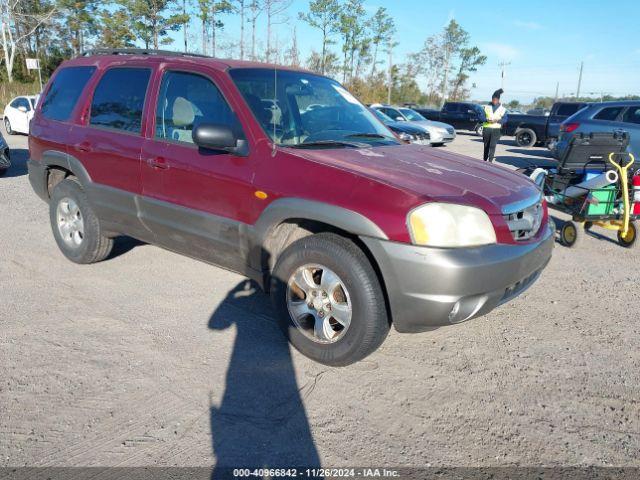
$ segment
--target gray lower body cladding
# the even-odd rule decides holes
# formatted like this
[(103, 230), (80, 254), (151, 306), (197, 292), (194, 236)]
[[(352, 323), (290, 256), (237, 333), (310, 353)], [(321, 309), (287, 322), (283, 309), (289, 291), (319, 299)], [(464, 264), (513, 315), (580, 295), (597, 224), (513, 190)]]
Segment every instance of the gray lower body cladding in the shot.
[(549, 225), (542, 240), (536, 243), (519, 245), (493, 245), (470, 248), (448, 249), (422, 247), (362, 237), (363, 241), (370, 250), (377, 261), (387, 289), (394, 327), (401, 332), (415, 332), (426, 331), (441, 326), (454, 324), (486, 314), (501, 304), (513, 299), (534, 283), (550, 259), (555, 241), (552, 226)]

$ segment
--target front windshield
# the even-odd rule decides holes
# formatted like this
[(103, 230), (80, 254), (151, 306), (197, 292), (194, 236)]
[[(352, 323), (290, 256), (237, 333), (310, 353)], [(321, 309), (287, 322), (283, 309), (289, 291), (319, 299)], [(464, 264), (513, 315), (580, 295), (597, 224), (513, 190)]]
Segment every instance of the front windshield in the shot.
[(409, 109), (400, 109), (401, 113), (410, 121), (423, 121), (427, 119), (421, 115), (413, 110)]
[(376, 109), (370, 109), (371, 112), (380, 120), (385, 123), (393, 122), (394, 120), (390, 117), (381, 111)]
[(321, 144), (335, 146), (394, 145), (399, 143), (384, 125), (379, 122), (370, 111), (338, 83), (328, 78), (302, 72), (261, 68), (239, 68), (230, 70), (230, 75), (263, 129), (276, 144), (283, 146), (309, 146)]

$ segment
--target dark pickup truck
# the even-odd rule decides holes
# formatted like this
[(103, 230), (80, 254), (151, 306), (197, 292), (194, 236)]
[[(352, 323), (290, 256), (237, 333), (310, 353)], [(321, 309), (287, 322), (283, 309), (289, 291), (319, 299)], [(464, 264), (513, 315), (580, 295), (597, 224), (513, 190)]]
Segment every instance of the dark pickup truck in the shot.
[(525, 147), (531, 147), (537, 145), (546, 145), (550, 147), (558, 140), (560, 124), (567, 118), (588, 104), (586, 103), (574, 102), (558, 102), (554, 103), (548, 116), (538, 115), (508, 114), (502, 128), (502, 135), (514, 136), (518, 146)]
[(470, 130), (478, 132), (478, 129), (484, 120), (484, 114), (482, 106), (474, 103), (466, 102), (446, 102), (441, 110), (418, 108), (412, 108), (428, 119), (446, 123), (453, 126), (457, 130)]

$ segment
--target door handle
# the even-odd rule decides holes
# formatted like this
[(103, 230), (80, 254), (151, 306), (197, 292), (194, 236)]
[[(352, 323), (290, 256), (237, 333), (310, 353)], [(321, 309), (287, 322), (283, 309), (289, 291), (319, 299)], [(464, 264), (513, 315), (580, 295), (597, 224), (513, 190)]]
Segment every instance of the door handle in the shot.
[(153, 157), (155, 158), (151, 158), (147, 159), (147, 164), (151, 167), (155, 169), (166, 169), (170, 168), (165, 158), (161, 157)]
[(88, 142), (82, 142), (80, 143), (75, 145), (75, 147), (78, 151), (85, 152), (90, 152), (91, 150), (91, 144)]

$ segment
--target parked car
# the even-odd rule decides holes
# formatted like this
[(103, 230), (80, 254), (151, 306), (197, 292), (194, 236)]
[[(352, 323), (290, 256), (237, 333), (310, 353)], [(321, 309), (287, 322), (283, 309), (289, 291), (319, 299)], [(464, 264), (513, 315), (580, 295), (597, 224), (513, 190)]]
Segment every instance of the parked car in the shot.
[(564, 121), (560, 127), (560, 138), (552, 152), (555, 158), (561, 158), (568, 146), (569, 142), (574, 135), (583, 133), (588, 134), (594, 132), (620, 132), (625, 131), (630, 134), (629, 151), (635, 154), (640, 163), (640, 101), (615, 101), (613, 102), (592, 103)]
[(588, 104), (577, 102), (556, 102), (552, 107), (549, 115), (521, 115), (509, 114), (503, 124), (502, 131), (503, 135), (514, 136), (518, 146), (525, 147), (531, 147), (539, 144), (548, 146), (552, 149), (560, 134), (560, 125), (564, 120), (578, 111)]
[(15, 133), (29, 134), (29, 125), (34, 113), (34, 109), (36, 102), (36, 96), (20, 96), (13, 99), (4, 109), (4, 123), (7, 134), (12, 135)]
[(405, 121), (401, 122), (395, 121), (380, 111), (372, 108), (369, 109), (376, 117), (399, 137), (403, 141), (409, 143), (413, 143), (425, 145), (431, 145), (429, 132), (425, 129)]
[(10, 151), (8, 145), (3, 137), (0, 131), (0, 176), (3, 176), (11, 166), (10, 157)]
[(455, 129), (450, 125), (435, 121), (429, 120), (413, 110), (405, 107), (399, 107), (377, 104), (375, 104), (370, 107), (380, 111), (392, 119), (399, 122), (409, 122), (414, 125), (418, 125), (428, 131), (431, 139), (431, 145), (436, 146), (451, 142), (455, 139), (456, 135)]
[(414, 109), (419, 113), (428, 119), (436, 121), (444, 122), (451, 125), (457, 130), (470, 130), (482, 135), (482, 123), (485, 117), (482, 106), (478, 104), (467, 102), (446, 102), (440, 111), (428, 109)]
[(543, 116), (549, 116), (550, 112), (550, 110), (545, 108), (535, 108), (527, 111), (526, 114), (530, 115)]
[[(249, 276), (270, 293), (282, 328), (292, 344), (305, 355), (326, 365), (346, 365), (366, 357), (383, 342), (392, 323), (400, 332), (417, 332), (458, 323), (486, 313), (517, 296), (537, 279), (551, 257), (555, 236), (540, 189), (524, 175), (466, 157), (400, 141), (365, 107), (335, 80), (297, 69), (158, 51), (107, 50), (90, 53), (61, 64), (48, 83), (31, 125), (29, 179), (34, 191), (48, 203), (53, 236), (61, 252), (71, 261), (85, 264), (107, 259), (116, 235), (128, 235)], [(278, 124), (262, 100), (275, 100), (282, 110)]]

